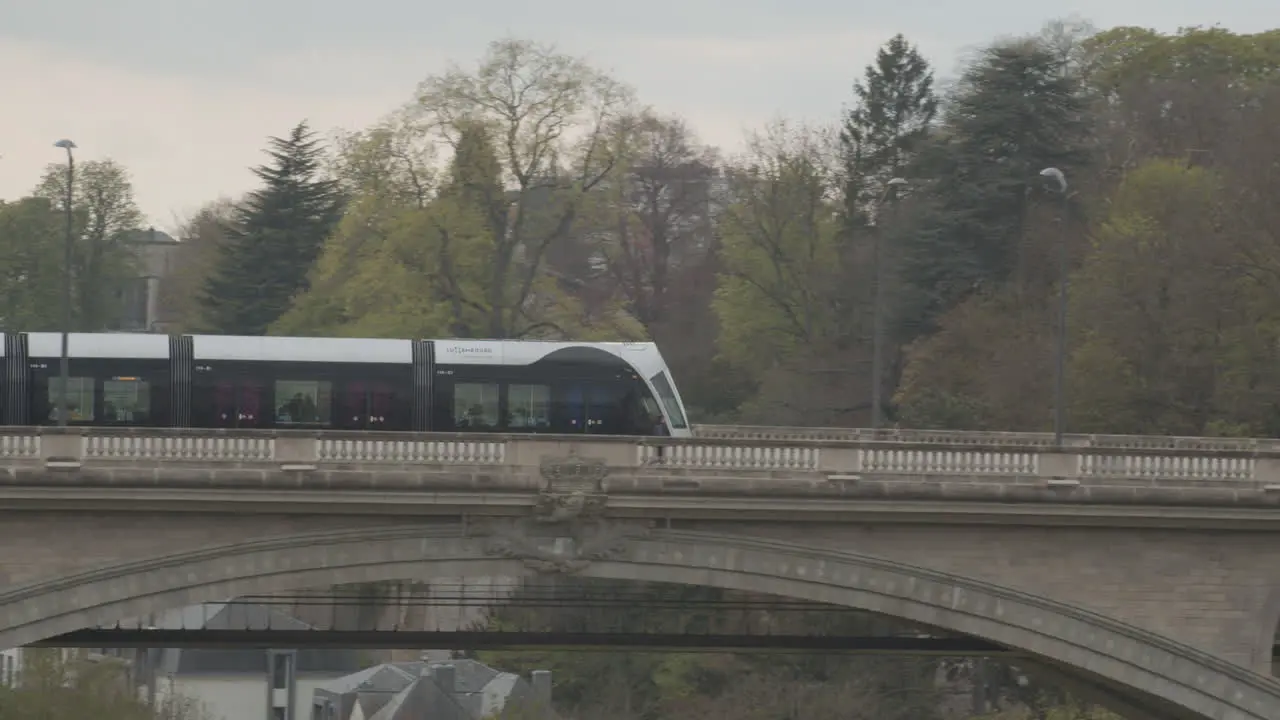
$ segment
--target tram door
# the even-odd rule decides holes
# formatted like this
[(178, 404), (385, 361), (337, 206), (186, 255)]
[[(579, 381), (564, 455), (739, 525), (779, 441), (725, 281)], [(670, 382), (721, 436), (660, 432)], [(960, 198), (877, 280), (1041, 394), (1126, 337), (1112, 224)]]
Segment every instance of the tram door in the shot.
[(369, 430), (385, 429), (392, 410), (392, 391), (390, 386), (384, 383), (367, 383), (358, 382), (348, 384), (341, 393), (338, 421), (339, 426), (346, 429)]
[(594, 434), (616, 434), (620, 431), (616, 426), (616, 393), (605, 384), (574, 381), (567, 386), (565, 405), (567, 410), (568, 432)]
[(265, 388), (261, 383), (250, 380), (220, 381), (213, 387), (213, 427), (234, 428), (246, 428), (263, 427), (271, 416), (271, 409), (266, 407)]

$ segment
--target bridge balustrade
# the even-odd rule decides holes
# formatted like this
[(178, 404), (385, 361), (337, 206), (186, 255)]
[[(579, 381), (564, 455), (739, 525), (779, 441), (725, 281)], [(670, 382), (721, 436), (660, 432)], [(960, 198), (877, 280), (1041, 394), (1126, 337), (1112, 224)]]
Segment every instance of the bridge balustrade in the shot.
[(278, 464), (286, 468), (407, 465), (536, 466), (542, 457), (577, 454), (604, 460), (609, 466), (824, 473), (831, 477), (863, 474), (1048, 478), (1061, 484), (1117, 478), (1262, 483), (1270, 490), (1280, 490), (1280, 443), (1270, 440), (1199, 438), (1149, 438), (1118, 436), (1071, 436), (1061, 449), (1033, 433), (823, 430), (805, 436), (805, 429), (788, 429), (793, 438), (764, 428), (760, 438), (734, 438), (722, 425), (691, 439), (543, 435), (405, 434), (367, 432), (230, 431), (162, 428), (140, 429), (92, 428), (0, 428), (0, 465), (41, 463), (50, 467), (127, 463)]
[[(696, 439), (743, 441), (758, 440), (804, 442), (892, 442), (963, 447), (975, 445), (1021, 448), (1051, 448), (1055, 446), (1054, 434), (1045, 432), (970, 431), (946, 430), (839, 428), (741, 425), (695, 425), (693, 431)], [(1280, 439), (1177, 436), (1093, 434), (1066, 434), (1063, 443), (1063, 447), (1078, 449), (1214, 451), (1247, 451), (1280, 452)]]

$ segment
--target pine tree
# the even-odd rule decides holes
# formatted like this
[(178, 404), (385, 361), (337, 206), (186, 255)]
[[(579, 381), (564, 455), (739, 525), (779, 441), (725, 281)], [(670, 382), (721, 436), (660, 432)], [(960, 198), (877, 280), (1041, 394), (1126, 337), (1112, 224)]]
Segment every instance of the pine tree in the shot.
[(342, 202), (337, 184), (320, 176), (323, 147), (305, 121), (294, 127), (287, 138), (270, 138), (267, 153), (273, 162), (253, 169), (265, 185), (252, 193), (237, 209), (216, 268), (205, 286), (203, 301), (210, 330), (223, 333), (254, 335), (264, 334), (269, 326), (287, 310), (294, 296), (308, 288), (308, 274), (323, 243), (340, 218)]
[(912, 234), (905, 258), (904, 278), (918, 289), (920, 330), (927, 330), (928, 322), (978, 288), (994, 289), (1009, 280), (1023, 258), (1029, 203), (1043, 201), (1043, 181), (1038, 172), (1047, 167), (1058, 167), (1070, 175), (1088, 165), (1089, 155), (1086, 143), (1091, 130), (1085, 101), (1078, 79), (1065, 71), (1063, 59), (1033, 39), (990, 47), (962, 76), (958, 91), (945, 110), (938, 141), (923, 153), (917, 175), (929, 185), (928, 224), (926, 231)]
[[(889, 198), (890, 180), (904, 176), (926, 139), (938, 110), (930, 65), (900, 33), (889, 40), (878, 52), (874, 63), (866, 67), (863, 78), (854, 84), (855, 105), (846, 113), (840, 136), (844, 170), (844, 204), (841, 227), (844, 246), (841, 290), (832, 299), (841, 314), (858, 320), (854, 337), (870, 339), (872, 381), (883, 390), (886, 377), (885, 359), (894, 366), (893, 353), (886, 357), (886, 344), (897, 347), (903, 339), (897, 329), (904, 302), (897, 273), (900, 257), (898, 250), (906, 225), (897, 211), (898, 195)], [(892, 202), (888, 218), (879, 218), (882, 203)], [(866, 403), (884, 408), (884, 403), (873, 393)]]
[(901, 175), (913, 159), (926, 136), (938, 110), (938, 101), (933, 89), (933, 73), (929, 64), (900, 33), (889, 40), (878, 52), (875, 64), (866, 66), (864, 78), (854, 84), (855, 106), (846, 113), (841, 135), (841, 141), (846, 177), (845, 200), (847, 229), (853, 231), (865, 225), (868, 213), (883, 194), (890, 179)]

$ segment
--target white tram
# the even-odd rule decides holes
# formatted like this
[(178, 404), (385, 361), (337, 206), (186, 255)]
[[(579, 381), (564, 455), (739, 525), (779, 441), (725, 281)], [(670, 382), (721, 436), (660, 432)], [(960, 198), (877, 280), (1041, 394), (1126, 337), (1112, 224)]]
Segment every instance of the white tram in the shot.
[[(69, 336), (68, 423), (74, 425), (140, 427), (343, 429), (357, 430), (691, 436), (688, 419), (667, 365), (654, 343), (589, 343), (481, 340), (427, 340), (74, 333)], [(1, 421), (8, 425), (57, 424), (60, 333), (8, 333), (4, 337), (2, 364), (6, 378), (0, 392)]]

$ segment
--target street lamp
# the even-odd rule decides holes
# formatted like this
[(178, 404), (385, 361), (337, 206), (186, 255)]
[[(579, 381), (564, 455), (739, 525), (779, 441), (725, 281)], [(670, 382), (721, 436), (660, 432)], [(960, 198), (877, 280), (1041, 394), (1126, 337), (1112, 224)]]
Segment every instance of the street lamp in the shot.
[(1054, 166), (1041, 171), (1038, 175), (1053, 182), (1056, 188), (1049, 188), (1061, 195), (1062, 205), (1060, 218), (1059, 259), (1059, 271), (1060, 289), (1058, 303), (1058, 327), (1055, 362), (1054, 393), (1054, 442), (1057, 447), (1062, 447), (1065, 421), (1065, 403), (1064, 392), (1067, 336), (1068, 267), (1067, 258), (1067, 246), (1068, 184), (1063, 172)]
[(70, 139), (63, 139), (56, 142), (53, 146), (65, 149), (67, 156), (67, 180), (65, 204), (66, 229), (64, 255), (63, 303), (60, 361), (60, 388), (59, 392), (58, 423), (61, 427), (67, 426), (70, 412), (68, 399), (69, 381), (69, 359), (68, 344), (72, 313), (72, 300), (71, 295), (74, 224), (73, 205), (74, 162), (73, 150), (78, 146)]
[(879, 208), (893, 195), (896, 210), (897, 191), (908, 184), (906, 180), (899, 177), (894, 177), (888, 181), (878, 204), (875, 236), (873, 243), (874, 280), (873, 313), (873, 345), (871, 383), (872, 429), (879, 429), (883, 423), (881, 401), (883, 366), (884, 322), (884, 269), (882, 241), (883, 237), (883, 226), (879, 221)]

